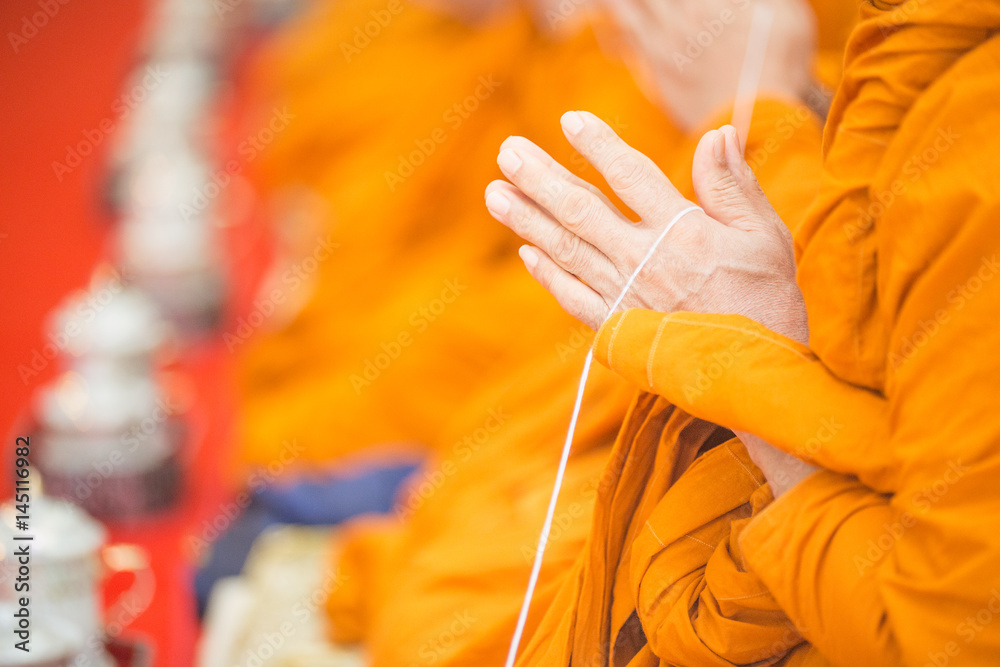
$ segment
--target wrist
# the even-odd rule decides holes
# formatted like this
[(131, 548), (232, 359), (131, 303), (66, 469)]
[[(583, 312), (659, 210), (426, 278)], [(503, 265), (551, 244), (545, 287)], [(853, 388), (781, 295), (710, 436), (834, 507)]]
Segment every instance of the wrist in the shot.
[(784, 298), (780, 299), (778, 306), (773, 309), (771, 317), (762, 323), (774, 332), (807, 346), (809, 341), (808, 317), (803, 298), (796, 284)]
[(744, 432), (737, 432), (737, 435), (744, 444), (752, 461), (760, 469), (767, 481), (775, 498), (783, 494), (819, 469), (815, 466), (782, 451), (774, 447), (755, 435)]

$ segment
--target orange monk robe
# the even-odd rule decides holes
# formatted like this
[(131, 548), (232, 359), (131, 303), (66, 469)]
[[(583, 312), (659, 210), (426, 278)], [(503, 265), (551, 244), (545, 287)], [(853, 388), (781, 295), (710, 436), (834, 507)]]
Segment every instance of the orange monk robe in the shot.
[[(497, 143), (507, 136), (500, 123), (510, 115), (511, 96), (506, 52), (523, 52), (527, 35), (524, 22), (511, 21), (490, 31), (477, 31), (409, 5), (359, 54), (343, 55), (341, 44), (353, 45), (353, 27), (364, 24), (377, 2), (325, 4), (325, 15), (310, 18), (281, 45), (286, 56), (274, 65), (274, 77), (287, 77), (274, 102), (298, 116), (258, 160), (270, 193), (284, 186), (307, 187), (323, 198), (329, 210), (320, 233), (339, 245), (328, 260), (318, 266), (315, 289), (303, 311), (284, 329), (253, 341), (243, 360), (245, 408), (243, 461), (267, 464), (285, 438), (296, 437), (307, 460), (323, 461), (380, 441), (429, 439), (421, 417), (437, 413), (460, 396), (462, 381), (471, 381), (493, 361), (484, 354), (497, 348), (483, 340), (483, 357), (454, 330), (438, 344), (464, 363), (453, 366), (469, 374), (446, 383), (437, 379), (449, 371), (424, 350), (442, 325), (459, 317), (474, 326), (478, 315), (468, 296), (491, 286), (483, 272), (514, 245), (510, 236), (493, 229), (476, 230), (470, 218), (474, 198), (465, 194), (471, 187), (451, 188), (448, 167), (473, 155), (487, 136)], [(486, 180), (490, 173), (481, 158), (463, 171), (466, 178)], [(471, 95), (480, 108), (464, 119), (451, 108)], [(300, 252), (307, 257), (315, 245), (310, 238)]]
[[(736, 540), (743, 525), (765, 505), (768, 497), (763, 477), (732, 433), (652, 394), (643, 394), (633, 403), (610, 456), (586, 546), (521, 657), (519, 664), (569, 664), (569, 655), (583, 664), (676, 664), (719, 665), (786, 662), (799, 665), (800, 655), (788, 653), (803, 641), (766, 588), (747, 569)], [(784, 220), (794, 227), (800, 224), (820, 178), (820, 123), (801, 107), (774, 100), (761, 100), (756, 107), (746, 153), (767, 155), (758, 161), (757, 176)], [(704, 393), (737, 361), (741, 350), (720, 348), (708, 351), (703, 359), (691, 350), (699, 365), (683, 387), (692, 397)], [(619, 357), (607, 351), (613, 335), (615, 352), (624, 344), (608, 322), (599, 333), (597, 357), (648, 392), (649, 383), (621, 370)], [(805, 118), (786, 139), (781, 132), (791, 118)], [(660, 345), (668, 344), (667, 335), (657, 336)]]
[[(570, 165), (585, 176), (594, 176), (584, 161), (567, 150), (552, 119), (573, 105), (595, 111), (636, 144), (666, 164), (682, 164), (693, 144), (677, 148), (679, 135), (667, 127), (648, 132), (641, 129), (658, 116), (622, 79), (623, 89), (593, 83), (624, 77), (620, 68), (610, 67), (591, 37), (570, 49), (541, 40), (523, 17), (509, 18), (477, 30), (409, 4), (369, 41), (358, 41), (357, 30), (385, 8), (374, 1), (324, 3), (280, 39), (264, 60), (259, 107), (268, 115), (278, 106), (296, 117), (250, 165), (270, 196), (305, 189), (320, 194), (328, 210), (321, 228), (305, 236), (290, 258), (298, 265), (320, 248), (320, 240), (338, 245), (307, 282), (287, 270), (277, 288), (290, 301), (309, 300), (303, 311), (276, 333), (258, 332), (242, 359), (244, 406), (242, 463), (270, 463), (289, 437), (305, 448), (304, 460), (324, 461), (374, 443), (403, 440), (434, 441), (438, 414), (500, 369), (552, 340), (552, 325), (560, 336), (564, 325), (541, 318), (530, 331), (513, 336), (504, 323), (515, 322), (531, 297), (493, 277), (495, 273), (522, 271), (512, 248), (519, 241), (499, 226), (482, 225), (480, 185), (495, 174), (492, 167), (494, 147), (509, 133), (529, 134)], [(531, 61), (552, 61), (541, 74), (532, 74)], [(797, 127), (803, 118), (790, 118), (782, 134)], [(551, 103), (551, 114), (537, 102)]]
[[(350, 587), (335, 591), (329, 604), (335, 639), (345, 643), (363, 641), (374, 666), (421, 664), (494, 664), (501, 660), (511, 636), (547, 505), (566, 425), (565, 416), (572, 408), (580, 367), (590, 343), (589, 335), (566, 340), (567, 349), (550, 346), (489, 390), (466, 402), (451, 421), (440, 455), (411, 481), (393, 515), (375, 524), (363, 520), (349, 528), (339, 566)], [(601, 368), (591, 378), (538, 588), (529, 626), (536, 626), (564, 573), (576, 559), (591, 521), (591, 511), (608, 452), (632, 392), (627, 382)]]
[[(244, 359), (245, 462), (267, 463), (285, 438), (296, 437), (306, 460), (325, 461), (372, 444), (396, 440), (435, 442), (445, 413), (533, 350), (548, 348), (569, 336), (573, 324), (525, 274), (515, 251), (519, 239), (483, 215), (482, 186), (496, 176), (495, 147), (513, 132), (529, 132), (563, 161), (580, 170), (560, 132), (558, 117), (567, 108), (587, 105), (634, 139), (657, 123), (661, 114), (634, 89), (622, 67), (607, 62), (590, 35), (569, 45), (547, 43), (519, 15), (478, 31), (408, 5), (381, 37), (348, 64), (342, 63), (336, 30), (348, 34), (352, 23), (345, 19), (324, 30), (331, 72), (295, 92), (286, 106), (304, 119), (276, 138), (273, 152), (261, 158), (274, 181), (307, 182), (330, 203), (329, 231), (340, 246), (319, 268), (318, 287), (303, 312), (285, 329), (260, 340)], [(436, 132), (445, 136), (410, 174), (400, 163)], [(660, 132), (642, 146), (656, 155), (667, 155), (680, 135)], [(317, 57), (317, 37), (300, 40), (310, 60)], [(533, 313), (531, 327), (519, 326), (527, 312)], [(318, 167), (316, 155), (324, 155), (328, 166)], [(497, 85), (488, 96), (483, 80)], [(292, 169), (300, 155), (305, 166)], [(633, 129), (624, 126), (625, 110)], [(409, 174), (400, 184), (396, 173)]]
[[(400, 514), (386, 521), (358, 523), (351, 530), (339, 564), (349, 584), (331, 598), (331, 622), (336, 638), (344, 642), (364, 641), (376, 665), (412, 664), (431, 660), (442, 665), (501, 663), (512, 634), (545, 511), (587, 344), (577, 342), (571, 358), (559, 360), (563, 346), (526, 359), (491, 390), (472, 398), (453, 423), (437, 458), (401, 498)], [(525, 636), (530, 638), (579, 554), (590, 531), (594, 497), (611, 490), (616, 478), (605, 469), (612, 439), (621, 422), (630, 390), (604, 369), (595, 369), (588, 385), (587, 401), (556, 517), (558, 536), (550, 543)], [(809, 184), (818, 178), (819, 132), (815, 119), (801, 124), (760, 169), (761, 182), (774, 185), (775, 202), (786, 219), (793, 221), (813, 194)], [(749, 145), (753, 149), (775, 134), (777, 122), (798, 115), (799, 109), (773, 100), (759, 103)], [(501, 435), (493, 436), (466, 462), (468, 447), (463, 438), (481, 428), (490, 408), (500, 406), (511, 418)], [(728, 436), (719, 428), (689, 418), (681, 429), (694, 447), (717, 445)], [(726, 488), (738, 514), (746, 502), (739, 494), (747, 488), (736, 479)], [(787, 621), (777, 626), (779, 639), (789, 632)], [(760, 633), (760, 624), (748, 626), (748, 632)]]
[[(546, 123), (542, 128), (532, 129), (531, 123), (542, 123), (548, 118), (556, 118), (566, 108), (585, 108), (597, 110), (628, 139), (662, 163), (668, 163), (664, 156), (672, 156), (668, 149), (671, 141), (669, 128), (657, 123), (643, 123), (642, 118), (648, 107), (636, 102), (634, 106), (621, 103), (628, 88), (620, 90), (602, 88), (597, 84), (603, 78), (594, 76), (599, 67), (608, 68), (591, 41), (581, 41), (576, 53), (561, 46), (551, 46), (545, 58), (539, 59), (541, 63), (549, 63), (548, 74), (543, 68), (531, 69), (524, 74), (524, 79), (534, 81), (533, 86), (520, 88), (520, 99), (525, 108), (524, 116), (518, 120), (516, 131), (536, 138), (555, 129), (556, 122)], [(530, 529), (531, 522), (522, 518), (512, 522), (508, 516), (492, 525), (505, 525), (516, 530), (529, 530), (532, 539), (518, 541), (519, 546), (532, 545), (536, 536), (555, 463), (554, 455), (558, 450), (564, 425), (551, 417), (552, 422), (546, 428), (556, 428), (544, 439), (535, 434), (530, 437), (525, 436), (517, 442), (526, 454), (509, 447), (485, 469), (493, 473), (508, 468), (513, 476), (497, 481), (519, 490), (529, 486), (540, 490), (529, 505), (536, 519), (536, 528)], [(480, 576), (466, 578), (463, 584), (451, 592), (460, 599), (467, 600), (470, 592), (481, 588), (486, 578), (484, 571), (506, 572), (507, 576), (495, 578), (497, 589), (507, 592), (493, 611), (481, 612), (482, 618), (489, 618), (491, 622), (478, 625), (476, 629), (467, 633), (462, 644), (466, 646), (488, 646), (492, 654), (502, 650), (513, 627), (513, 620), (529, 564), (529, 559), (515, 550), (516, 558), (506, 557), (485, 571), (482, 563), (471, 568)], [(410, 655), (420, 650), (426, 642), (434, 642), (435, 634), (414, 637), (409, 644), (395, 644), (391, 630), (395, 625), (418, 628), (430, 618), (411, 605), (394, 609), (388, 606), (370, 605), (381, 609), (385, 618), (394, 618), (400, 622), (371, 621), (372, 636), (387, 636), (372, 643), (379, 648), (375, 652), (391, 650), (397, 646), (400, 650), (411, 648)], [(513, 283), (509, 284), (497, 281), (499, 295), (512, 296), (522, 305), (532, 298), (542, 300), (551, 312), (558, 312), (547, 296), (528, 279), (519, 265), (514, 263), (511, 274)], [(425, 574), (422, 581), (414, 583), (414, 590), (423, 587), (428, 591), (443, 590), (441, 586), (433, 585), (441, 580), (452, 580), (450, 573), (456, 563), (445, 558), (437, 559), (438, 566)], [(348, 588), (368, 592), (374, 598), (382, 597), (370, 591), (387, 589), (394, 592), (388, 601), (402, 604), (417, 597), (396, 595), (397, 587), (383, 585), (391, 578), (384, 576), (379, 579), (372, 579), (373, 586), (353, 584), (369, 580), (362, 577), (347, 580), (353, 582)], [(427, 542), (435, 544), (441, 553), (447, 553), (449, 544), (444, 538), (461, 539), (461, 532), (440, 531), (445, 535), (438, 539), (433, 531), (415, 530), (411, 539), (411, 546), (423, 545)], [(570, 559), (577, 553), (585, 535), (589, 521), (585, 515), (579, 521), (574, 521), (564, 537)], [(546, 582), (554, 582), (569, 563), (565, 556), (561, 561), (556, 557), (558, 552), (552, 551), (546, 569)], [(590, 511), (586, 488), (580, 483), (575, 500), (570, 489), (563, 501), (569, 508), (579, 499), (577, 511)], [(578, 462), (574, 460), (571, 478), (576, 475), (578, 479), (587, 479), (586, 471), (591, 470), (590, 482), (599, 467), (594, 464), (596, 458)], [(568, 413), (575, 376), (579, 369), (578, 364), (565, 376), (560, 390), (565, 397), (564, 410)], [(540, 347), (552, 350), (558, 345), (564, 346), (573, 341), (573, 328), (563, 321), (565, 326), (559, 333), (559, 340)], [(533, 477), (527, 477), (528, 465), (514, 462), (527, 459), (538, 450), (546, 451), (544, 465), (536, 462), (531, 468), (538, 471)], [(488, 496), (480, 496), (477, 502), (469, 501), (464, 506), (476, 508), (475, 513), (486, 515), (492, 511)], [(578, 158), (566, 160), (556, 149), (565, 145), (560, 137), (554, 144), (541, 142), (558, 157), (572, 166), (585, 167)], [(572, 83), (579, 97), (564, 102), (553, 96), (553, 91), (565, 90)], [(479, 543), (484, 548), (496, 553), (494, 542), (486, 541), (487, 537), (497, 538), (504, 534), (494, 530), (480, 537)], [(545, 585), (539, 591), (533, 618), (533, 623), (545, 608), (546, 598), (542, 595)], [(616, 112), (613, 108), (606, 114), (600, 112), (601, 104), (607, 104), (608, 100), (617, 101), (627, 113)], [(454, 485), (464, 488), (464, 492), (471, 492), (482, 477), (468, 474), (469, 483)], [(440, 522), (441, 527), (450, 526), (452, 531), (463, 525), (460, 521), (451, 520)], [(379, 563), (383, 561), (382, 549), (387, 549), (387, 544), (398, 542), (391, 537), (379, 545)], [(628, 82), (621, 70), (616, 75), (607, 77), (608, 82)], [(440, 441), (445, 452), (456, 443), (443, 436)], [(533, 291), (529, 294), (518, 295), (516, 284)], [(518, 340), (498, 329), (505, 338), (505, 345)], [(552, 109), (545, 111), (539, 102), (552, 100)], [(436, 521), (429, 518), (422, 525), (439, 525)], [(539, 448), (538, 443), (545, 441), (552, 443), (546, 448)], [(469, 427), (473, 432), (479, 427), (474, 419)], [(443, 518), (442, 513), (428, 513), (428, 517)], [(533, 328), (537, 331), (538, 315), (534, 315)], [(490, 327), (498, 327), (495, 320), (487, 320)], [(496, 144), (490, 147), (490, 165)], [(480, 635), (484, 628), (493, 628), (490, 633)], [(571, 72), (579, 72), (578, 78), (568, 77)], [(378, 627), (388, 627), (390, 631), (379, 631)], [(384, 664), (394, 664), (390, 656)], [(384, 558), (386, 563), (393, 563), (392, 558)], [(781, 107), (781, 117), (788, 111)], [(361, 620), (375, 614), (361, 615)], [(370, 563), (365, 557), (360, 562)], [(500, 325), (507, 320), (499, 318)], [(477, 198), (477, 211), (481, 205)], [(519, 576), (521, 583), (513, 581)], [(540, 308), (537, 312), (545, 314)]]
[[(1000, 12), (997, 2), (906, 3), (894, 11), (867, 10), (868, 19), (853, 40), (845, 87), (831, 117), (841, 136), (857, 136), (859, 142), (828, 140), (824, 191), (802, 236), (802, 278), (811, 317), (829, 325), (811, 330), (816, 361), (795, 363), (796, 368), (823, 367), (838, 380), (834, 386), (803, 378), (802, 391), (830, 408), (826, 416), (844, 424), (828, 442), (819, 441), (813, 458), (831, 470), (810, 478), (781, 498), (743, 538), (748, 560), (808, 639), (836, 664), (991, 665), (1000, 655), (1000, 581), (1000, 534), (985, 521), (1000, 509), (996, 480), (1000, 462), (1000, 428), (991, 397), (998, 395), (998, 335), (991, 318), (1000, 306), (997, 221), (1000, 210), (1000, 178), (991, 165), (999, 145), (996, 139)], [(853, 281), (851, 297), (837, 304), (819, 286), (850, 276)], [(871, 389), (865, 411), (850, 410), (857, 384)], [(788, 570), (774, 567), (775, 557), (797, 564)], [(804, 443), (786, 442), (782, 446), (796, 452)]]
[[(495, 400), (473, 399), (468, 417), (451, 429), (455, 439), (443, 438), (441, 457), (413, 482), (413, 488), (401, 499), (401, 517), (354, 524), (339, 561), (349, 583), (331, 598), (332, 627), (339, 641), (365, 641), (377, 664), (392, 665), (432, 660), (438, 664), (492, 664), (501, 662), (514, 625), (544, 511), (583, 353), (578, 344), (571, 365), (563, 369), (560, 386), (539, 369), (539, 357), (522, 360), (525, 376), (515, 382), (497, 381), (497, 387), (516, 387)], [(748, 150), (756, 153), (755, 168), (787, 221), (798, 220), (814, 193), (810, 185), (818, 174), (819, 136), (815, 120), (806, 108), (764, 100), (759, 104)], [(599, 439), (581, 429), (575, 446), (594, 453), (570, 458), (569, 477), (556, 514), (560, 546), (553, 540), (534, 600), (526, 637), (530, 637), (586, 538), (595, 491), (611, 482), (607, 472), (598, 476), (609, 449), (606, 429), (598, 429)], [(521, 419), (525, 413), (534, 415), (533, 428), (492, 440), (471, 466), (462, 465), (469, 450), (460, 437), (481, 430), (487, 405), (500, 403)], [(691, 136), (658, 161), (690, 188), (690, 157), (697, 139)], [(662, 137), (669, 125), (638, 127), (624, 114), (605, 118), (631, 141)], [(594, 70), (565, 46), (543, 60), (557, 77), (576, 71)], [(720, 431), (701, 422), (685, 432), (711, 445), (719, 443)], [(537, 91), (550, 90), (541, 68), (531, 68), (521, 79), (538, 78)], [(799, 637), (786, 621), (778, 625), (780, 640)], [(589, 386), (594, 393), (608, 378), (596, 370)], [(599, 408), (608, 419), (616, 412), (587, 401), (583, 414)], [(538, 401), (540, 384), (543, 397), (554, 391), (558, 400)], [(526, 100), (537, 107), (546, 96), (536, 94)], [(518, 497), (517, 512), (511, 511), (506, 500)], [(577, 155), (569, 164), (586, 168)], [(750, 626), (747, 631), (759, 634), (760, 627)], [(560, 531), (559, 517), (569, 523)], [(586, 101), (574, 108), (592, 108)], [(446, 479), (441, 489), (434, 482)]]
[[(335, 629), (340, 640), (366, 640), (376, 664), (398, 665), (440, 650), (456, 614), (469, 614), (479, 620), (448, 647), (447, 660), (501, 655), (510, 636), (534, 552), (580, 370), (593, 333), (561, 312), (549, 295), (530, 278), (512, 252), (511, 261), (495, 278), (496, 289), (484, 296), (485, 325), (503, 338), (502, 344), (520, 349), (522, 337), (550, 318), (562, 323), (548, 332), (549, 339), (521, 357), (436, 416), (446, 429), (434, 444), (438, 455), (401, 498), (400, 514), (380, 526), (356, 525), (340, 564), (349, 584), (336, 592), (331, 601)], [(518, 132), (535, 138), (556, 157), (587, 178), (596, 176), (558, 134), (558, 118), (566, 108), (593, 108), (624, 135), (663, 161), (682, 137), (664, 125), (662, 115), (643, 98), (622, 66), (606, 61), (589, 30), (568, 41), (547, 42), (516, 80)], [(585, 407), (588, 415), (581, 425), (558, 514), (564, 519), (551, 543), (532, 623), (536, 622), (563, 571), (574, 561), (588, 529), (593, 498), (614, 434), (624, 414), (632, 389), (613, 374), (598, 370), (591, 379)], [(490, 315), (496, 305), (510, 300), (518, 310), (509, 321)], [(481, 184), (477, 203), (480, 225), (492, 225), (481, 206)], [(493, 410), (508, 416), (498, 431)], [(488, 158), (492, 167), (497, 143)]]
[(844, 49), (850, 35), (859, 18), (856, 4), (840, 2), (836, 0), (809, 0), (816, 17), (817, 33), (817, 53), (814, 68), (814, 74), (819, 83), (831, 89), (837, 89), (843, 73)]
[[(655, 395), (627, 424), (619, 446), (628, 448), (617, 494), (599, 494), (593, 546), (547, 616), (522, 664), (607, 663), (613, 650), (615, 664), (740, 664), (751, 661), (847, 665), (992, 665), (1000, 653), (1000, 630), (991, 622), (1000, 611), (1000, 577), (995, 566), (1000, 538), (986, 520), (1000, 509), (995, 481), (1000, 462), (1000, 431), (990, 399), (998, 390), (997, 334), (985, 323), (1000, 305), (1000, 287), (995, 286), (1000, 177), (983, 166), (995, 152), (995, 112), (987, 106), (998, 85), (1000, 6), (985, 2), (905, 3), (893, 12), (865, 7), (866, 19), (852, 38), (847, 71), (827, 128), (822, 186), (811, 213), (796, 234), (800, 279), (810, 315), (811, 339), (808, 349), (739, 316), (630, 311), (609, 321), (598, 334), (597, 358)], [(769, 491), (735, 442), (699, 457), (652, 509), (633, 516), (628, 469), (663, 455), (664, 428), (654, 455), (631, 431), (662, 411), (681, 412), (756, 435), (823, 468), (765, 509)], [(631, 595), (636, 619), (622, 621), (613, 603), (592, 604), (615, 589)], [(779, 609), (794, 623), (779, 636)], [(721, 524), (738, 502), (744, 504), (728, 528)], [(766, 633), (745, 632), (767, 618)], [(705, 552), (699, 562), (692, 546), (700, 541)], [(647, 476), (676, 470), (668, 464)]]

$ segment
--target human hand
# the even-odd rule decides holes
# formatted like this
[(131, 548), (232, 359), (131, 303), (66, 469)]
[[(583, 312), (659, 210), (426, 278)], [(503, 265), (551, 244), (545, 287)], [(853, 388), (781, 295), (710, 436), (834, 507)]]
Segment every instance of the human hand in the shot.
[[(653, 85), (661, 106), (684, 131), (696, 130), (734, 100), (749, 36), (754, 7), (761, 0), (599, 0), (613, 17), (633, 50), (640, 77)], [(796, 100), (806, 97), (811, 83), (811, 68), (816, 49), (816, 18), (811, 6), (804, 0), (766, 0), (772, 5), (774, 16), (757, 95)]]
[[(569, 112), (562, 117), (563, 131), (574, 148), (599, 171), (622, 200), (642, 219), (633, 224), (595, 187), (574, 176), (535, 145), (522, 137), (509, 137), (501, 147), (498, 163), (511, 182), (493, 181), (486, 189), (486, 205), (493, 216), (536, 247), (522, 246), (520, 254), (532, 276), (551, 293), (568, 313), (597, 330), (625, 283), (667, 224), (677, 213), (691, 206), (650, 159), (627, 145), (601, 120), (588, 112)], [(745, 161), (734, 128), (728, 127), (706, 133), (695, 152), (693, 170), (695, 191), (704, 210), (688, 213), (673, 227), (640, 273), (622, 304), (665, 312), (682, 311), (742, 314), (786, 336), (804, 343), (809, 340), (805, 304), (795, 280), (795, 263), (791, 235), (766, 198)]]

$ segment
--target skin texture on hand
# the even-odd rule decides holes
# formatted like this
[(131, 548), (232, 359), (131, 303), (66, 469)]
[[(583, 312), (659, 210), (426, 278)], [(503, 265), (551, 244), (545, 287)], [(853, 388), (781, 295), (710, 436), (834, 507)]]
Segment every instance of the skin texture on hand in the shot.
[[(511, 182), (495, 181), (486, 188), (486, 204), (492, 215), (534, 245), (520, 250), (531, 275), (552, 293), (565, 310), (592, 328), (599, 327), (624, 284), (665, 226), (676, 214), (691, 205), (649, 159), (623, 142), (603, 121), (586, 112), (568, 112), (562, 119), (568, 141), (602, 174), (614, 191), (641, 219), (634, 224), (595, 187), (575, 177), (534, 144), (522, 137), (511, 137), (502, 144), (497, 163)], [(622, 305), (666, 312), (681, 311), (743, 314), (778, 332), (804, 342), (807, 337), (805, 307), (795, 279), (795, 264), (791, 235), (765, 197), (742, 157), (736, 132), (730, 126), (705, 134), (696, 150), (693, 167), (695, 189), (704, 211), (688, 213), (676, 224), (639, 275)]]
[[(486, 188), (486, 206), (493, 216), (535, 246), (522, 246), (520, 253), (530, 274), (572, 315), (595, 330), (607, 319), (609, 308), (652, 244), (678, 212), (692, 206), (649, 159), (623, 142), (604, 122), (588, 112), (568, 112), (562, 118), (563, 131), (573, 147), (599, 171), (613, 190), (641, 219), (636, 223), (628, 219), (596, 187), (576, 177), (527, 139), (511, 136), (502, 145), (496, 161), (510, 182), (494, 181)], [(624, 308), (642, 308), (665, 312), (684, 311), (743, 315), (803, 344), (809, 343), (805, 304), (795, 279), (795, 262), (791, 234), (771, 206), (744, 160), (736, 131), (728, 126), (706, 133), (697, 147), (693, 162), (693, 182), (702, 210), (688, 213), (673, 226), (637, 278), (623, 302)], [(751, 434), (739, 434), (777, 496), (816, 469), (776, 449)]]
[[(760, 0), (599, 0), (616, 22), (632, 53), (632, 64), (638, 68), (637, 77), (652, 86), (660, 105), (683, 130), (695, 130), (733, 101), (746, 49), (754, 8)], [(774, 9), (774, 17), (757, 95), (793, 100), (804, 98), (810, 87), (812, 64), (816, 50), (816, 17), (806, 0), (767, 0)]]

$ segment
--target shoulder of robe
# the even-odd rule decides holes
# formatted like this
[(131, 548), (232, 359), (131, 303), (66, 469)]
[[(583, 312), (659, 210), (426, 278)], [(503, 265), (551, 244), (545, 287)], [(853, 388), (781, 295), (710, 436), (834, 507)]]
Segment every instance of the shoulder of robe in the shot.
[(971, 227), (990, 225), (988, 211), (1000, 209), (1000, 170), (994, 167), (995, 157), (1000, 151), (1000, 108), (995, 104), (996, 92), (1000, 86), (1000, 35), (993, 36), (961, 58), (919, 97), (888, 147), (881, 166), (871, 184), (870, 199), (885, 206), (879, 224), (878, 251), (882, 306), (894, 310), (916, 280), (947, 255), (946, 250), (980, 254), (997, 249), (977, 245), (974, 240), (988, 231)]

